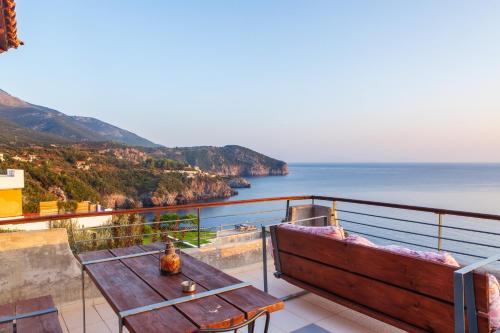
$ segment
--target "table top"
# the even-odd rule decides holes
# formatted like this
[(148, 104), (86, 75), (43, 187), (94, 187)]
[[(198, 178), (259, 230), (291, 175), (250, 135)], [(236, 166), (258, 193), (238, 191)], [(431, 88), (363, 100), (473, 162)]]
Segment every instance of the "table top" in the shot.
[[(221, 288), (242, 282), (227, 274), (186, 254), (181, 251), (182, 273), (170, 276), (161, 275), (159, 271), (159, 254), (154, 254), (86, 265), (86, 270), (89, 275), (115, 312), (119, 312), (185, 296), (181, 288), (181, 282), (188, 280), (194, 281), (197, 285), (196, 292), (201, 292)], [(124, 323), (131, 333), (140, 332), (192, 332), (198, 329), (227, 327), (239, 323), (252, 316), (261, 310), (276, 311), (284, 307), (282, 301), (252, 286), (242, 288), (215, 295), (197, 299), (187, 302), (125, 317)], [(78, 256), (83, 261), (95, 260), (164, 249), (165, 243), (155, 243), (143, 246), (136, 246), (83, 253)]]

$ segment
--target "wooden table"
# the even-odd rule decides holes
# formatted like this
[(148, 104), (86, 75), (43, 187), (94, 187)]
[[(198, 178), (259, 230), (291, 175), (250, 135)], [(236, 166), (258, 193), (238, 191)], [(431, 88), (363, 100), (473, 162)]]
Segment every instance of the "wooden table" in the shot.
[[(19, 301), (15, 303), (6, 304), (0, 306), (0, 333), (11, 333), (15, 332), (22, 333), (62, 333), (62, 329), (60, 325), (57, 312), (51, 296), (43, 296), (41, 297)], [(3, 318), (12, 318), (12, 320), (4, 321)]]
[[(118, 314), (128, 310), (186, 296), (182, 291), (180, 285), (182, 281), (189, 280), (196, 282), (198, 293), (230, 286), (241, 283), (241, 281), (184, 253), (181, 253), (182, 273), (171, 276), (164, 276), (159, 273), (159, 254), (152, 254), (129, 258), (85, 265), (85, 270), (114, 310)], [(193, 332), (198, 329), (227, 327), (239, 323), (253, 316), (261, 310), (272, 312), (282, 309), (284, 305), (282, 301), (252, 286), (241, 288), (194, 300), (128, 316), (123, 319), (123, 323), (131, 333), (140, 332)], [(79, 255), (81, 262), (86, 262), (100, 259), (118, 257), (162, 249), (166, 246), (162, 242), (148, 245), (83, 253)]]

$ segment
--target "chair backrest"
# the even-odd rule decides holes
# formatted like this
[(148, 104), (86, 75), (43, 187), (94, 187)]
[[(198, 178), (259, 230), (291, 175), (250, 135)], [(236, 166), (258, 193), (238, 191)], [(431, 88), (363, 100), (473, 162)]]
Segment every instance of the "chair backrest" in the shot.
[[(413, 332), (454, 332), (454, 312), (453, 277), (454, 267), (380, 249), (354, 244), (320, 235), (314, 235), (273, 225), (271, 229), (277, 274), (288, 281), (391, 324)], [(478, 318), (479, 332), (490, 332), (490, 326), (487, 314), (489, 309), (488, 278), (485, 273), (475, 273), (474, 278), (475, 299)]]

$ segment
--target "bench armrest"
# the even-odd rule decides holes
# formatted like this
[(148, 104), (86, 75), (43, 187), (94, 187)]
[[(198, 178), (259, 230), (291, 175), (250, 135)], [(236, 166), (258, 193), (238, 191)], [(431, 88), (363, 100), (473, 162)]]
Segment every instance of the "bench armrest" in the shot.
[[(459, 269), (455, 271), (453, 276), (454, 290), (454, 301), (455, 333), (465, 333), (465, 312), (464, 307), (466, 304), (468, 321), (468, 331), (472, 333), (478, 332), (477, 316), (474, 291), (473, 272), (475, 270), (492, 263), (500, 260), (500, 253), (479, 261)], [(500, 333), (500, 330), (495, 331)]]

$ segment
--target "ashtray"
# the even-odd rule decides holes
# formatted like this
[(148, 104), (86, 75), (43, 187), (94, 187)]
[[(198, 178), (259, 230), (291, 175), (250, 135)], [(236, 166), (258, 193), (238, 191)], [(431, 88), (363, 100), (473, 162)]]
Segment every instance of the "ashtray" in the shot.
[(185, 293), (192, 293), (196, 291), (196, 283), (192, 281), (184, 281), (181, 283), (182, 289), (182, 291)]

